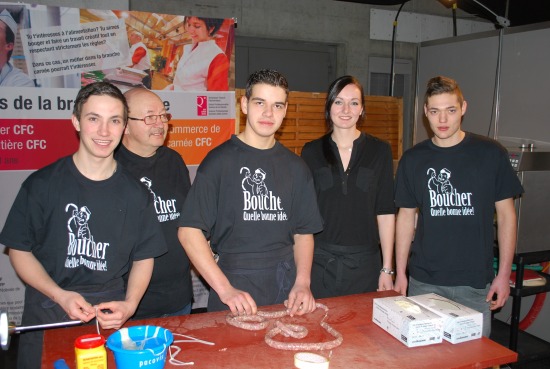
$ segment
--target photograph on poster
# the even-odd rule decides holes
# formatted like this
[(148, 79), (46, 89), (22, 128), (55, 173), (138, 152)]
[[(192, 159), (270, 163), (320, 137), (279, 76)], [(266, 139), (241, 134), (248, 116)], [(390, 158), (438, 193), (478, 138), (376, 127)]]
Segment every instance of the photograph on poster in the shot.
[(22, 48), (18, 30), (20, 27), (25, 28), (28, 20), (28, 12), (26, 8), (18, 4), (0, 4), (0, 86), (7, 87), (35, 87), (35, 83), (28, 75), (24, 56), (22, 52)]
[[(125, 21), (130, 47), (131, 64), (117, 69), (118, 76), (109, 76), (115, 80), (132, 84), (144, 74), (150, 85), (146, 87), (156, 90), (213, 91), (226, 91), (234, 89), (233, 79), (229, 77), (234, 74), (234, 65), (230, 68), (234, 47), (234, 19), (205, 18), (131, 11), (112, 11), (116, 16)], [(92, 20), (83, 10), (81, 14), (81, 22)]]
[[(39, 81), (41, 85), (52, 87), (68, 87), (77, 88), (96, 81), (109, 81), (123, 90), (139, 86), (154, 90), (211, 91), (227, 91), (234, 88), (231, 63), (234, 46), (234, 20), (183, 16), (133, 11), (81, 9), (76, 13), (73, 9), (60, 7), (55, 9), (60, 13), (52, 12), (52, 8), (32, 5), (30, 12), (30, 27), (21, 29), (21, 42), (29, 75)], [(74, 79), (64, 79), (63, 83), (50, 81), (55, 77), (71, 75), (80, 74), (79, 82)]]

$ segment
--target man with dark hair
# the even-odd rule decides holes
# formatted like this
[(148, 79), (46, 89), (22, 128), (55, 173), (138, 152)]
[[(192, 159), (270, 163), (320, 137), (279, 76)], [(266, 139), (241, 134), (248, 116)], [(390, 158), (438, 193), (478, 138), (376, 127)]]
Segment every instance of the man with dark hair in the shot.
[(33, 87), (35, 87), (34, 82), (24, 73), (19, 69), (13, 66), (9, 61), (13, 52), (15, 40), (15, 36), (17, 32), (17, 24), (9, 12), (5, 8), (0, 14), (0, 86)]
[[(287, 299), (289, 313), (301, 315), (315, 310), (315, 302), (310, 289), (311, 268), (313, 255), (313, 234), (322, 230), (322, 222), (317, 205), (312, 176), (303, 160), (281, 145), (274, 137), (286, 114), (288, 93), (288, 85), (284, 76), (274, 70), (261, 70), (252, 74), (247, 82), (246, 95), (241, 100), (241, 109), (247, 117), (245, 130), (210, 152), (201, 164), (184, 206), (180, 222), (179, 238), (193, 264), (211, 287), (208, 305), (208, 311), (230, 309), (234, 315), (256, 314), (257, 306), (283, 303)], [(213, 256), (212, 250), (220, 256), (217, 264)]]
[[(153, 270), (154, 258), (166, 252), (166, 244), (154, 212), (152, 200), (144, 187), (127, 171), (114, 160), (113, 152), (119, 143), (125, 128), (128, 110), (124, 95), (114, 86), (103, 81), (84, 86), (77, 95), (71, 121), (80, 137), (80, 145), (75, 153), (31, 174), (21, 187), (0, 235), (0, 242), (8, 247), (11, 264), (26, 286), (22, 325), (35, 325), (70, 320), (88, 322), (95, 317), (104, 329), (118, 329), (133, 315), (147, 287)], [(21, 334), (19, 345), (18, 368), (39, 368), (41, 359), (43, 331), (34, 331)], [(130, 272), (126, 289), (122, 276)]]
[[(506, 151), (500, 144), (488, 138), (463, 131), (460, 126), (468, 105), (456, 81), (446, 77), (438, 76), (429, 80), (425, 97), (424, 110), (434, 137), (416, 145), (402, 156), (397, 170), (395, 203), (399, 209), (396, 226), (396, 273), (395, 290), (412, 296), (429, 293), (436, 293), (483, 313), (483, 336), (489, 336), (491, 329), (491, 311), (503, 306), (510, 294), (509, 279), (515, 249), (516, 231), (516, 216), (513, 199), (524, 191), (512, 168)], [(498, 228), (499, 268), (496, 277), (493, 268), (493, 255), (495, 210)], [(406, 274), (408, 264), (409, 281)]]
[(137, 309), (134, 319), (143, 319), (147, 318), (190, 314), (193, 294), (189, 260), (177, 237), (178, 223), (182, 207), (190, 187), (189, 172), (182, 158), (176, 151), (164, 146), (171, 114), (167, 112), (163, 102), (156, 94), (144, 88), (134, 88), (125, 93), (129, 108), (129, 119), (121, 144), (115, 153), (115, 158), (133, 174), (149, 191), (154, 201), (157, 218), (162, 227), (169, 252), (156, 258), (152, 277), (148, 288)]

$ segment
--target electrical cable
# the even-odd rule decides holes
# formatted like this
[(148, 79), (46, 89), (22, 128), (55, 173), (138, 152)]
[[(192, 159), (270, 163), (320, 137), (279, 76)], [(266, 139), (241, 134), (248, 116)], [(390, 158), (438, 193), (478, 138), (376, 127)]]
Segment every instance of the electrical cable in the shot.
[(480, 2), (476, 0), (470, 0), (472, 1), (487, 11), (494, 16), (495, 16), (497, 24), (501, 27), (508, 27), (510, 26), (510, 22), (507, 18), (500, 16), (486, 6)]
[(456, 17), (457, 4), (455, 1), (452, 5), (452, 10), (453, 28), (453, 36), (456, 37), (457, 35), (457, 15)]
[[(532, 305), (529, 311), (526, 315), (520, 322), (518, 327), (522, 330), (525, 330), (531, 326), (534, 322), (540, 313), (544, 304), (546, 297), (546, 292), (540, 293), (536, 295)], [(548, 272), (550, 266), (550, 262), (545, 262), (547, 263), (543, 263), (544, 267), (542, 272)]]
[(391, 53), (390, 84), (389, 89), (389, 96), (393, 96), (394, 90), (394, 86), (395, 74), (394, 70), (395, 58), (395, 50), (396, 36), (397, 24), (398, 24), (397, 20), (402, 9), (406, 2), (410, 1), (408, 0), (404, 0), (400, 6), (395, 17), (395, 19), (393, 23), (392, 44)]
[(501, 65), (502, 54), (503, 36), (503, 31), (502, 29), (499, 31), (498, 46), (497, 63), (495, 77), (495, 83), (493, 99), (493, 104), (491, 112), (491, 117), (487, 133), (487, 137), (489, 137), (491, 128), (494, 120), (494, 130), (493, 139), (497, 140), (498, 134), (498, 127), (500, 104), (500, 89)]

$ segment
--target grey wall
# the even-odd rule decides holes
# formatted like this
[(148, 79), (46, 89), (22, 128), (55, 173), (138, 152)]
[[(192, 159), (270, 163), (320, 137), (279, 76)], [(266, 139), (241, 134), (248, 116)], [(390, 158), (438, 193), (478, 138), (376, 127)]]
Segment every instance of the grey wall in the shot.
[[(130, 2), (131, 10), (141, 10), (182, 14), (199, 14), (216, 17), (236, 17), (238, 21), (237, 36), (333, 43), (339, 45), (338, 54), (337, 76), (345, 73), (357, 75), (362, 82), (366, 83), (368, 55), (381, 53), (389, 57), (391, 52), (389, 43), (385, 42), (385, 47), (371, 45), (369, 38), (369, 26), (370, 6), (362, 4), (342, 2), (330, 0), (281, 0), (277, 1), (257, 0), (200, 1), (201, 5), (194, 1), (188, 3), (176, 0), (163, 2), (162, 10), (156, 3), (145, 0), (134, 0)], [(399, 46), (398, 53), (401, 58), (415, 58), (416, 45), (404, 44)], [(437, 8), (445, 9), (440, 4)], [(408, 11), (412, 10), (412, 3)]]
[[(222, 18), (235, 17), (238, 22), (236, 36), (289, 40), (330, 43), (338, 45), (336, 75), (351, 74), (357, 76), (362, 83), (366, 84), (369, 56), (391, 57), (391, 41), (375, 41), (369, 39), (370, 11), (372, 7), (382, 8), (386, 10), (397, 10), (400, 6), (375, 6), (330, 0), (195, 0), (191, 1), (179, 0), (154, 1), (148, 0), (112, 0), (108, 2), (101, 0), (36, 0), (27, 2), (46, 5), (106, 9), (124, 9), (172, 14), (197, 15)], [(451, 18), (451, 11), (436, 1), (414, 0), (408, 2), (401, 11), (447, 16)], [(396, 58), (416, 60), (417, 44), (398, 42), (395, 50)], [(459, 10), (457, 16), (462, 17), (466, 14)]]
[(493, 109), (493, 102), (498, 54), (499, 37), (497, 32), (492, 32), (483, 37), (462, 37), (425, 43), (419, 49), (417, 78), (418, 96), (414, 143), (418, 143), (432, 135), (423, 110), (423, 98), (426, 85), (429, 79), (438, 75), (444, 75), (457, 80), (462, 90), (468, 105), (466, 114), (463, 120), (462, 126), (465, 130), (493, 137), (494, 127), (490, 127)]
[[(423, 103), (422, 98), (427, 80), (431, 77), (440, 74), (455, 78), (461, 87), (468, 104), (468, 109), (463, 121), (463, 129), (494, 138), (507, 145), (511, 142), (535, 143), (538, 148), (547, 150), (550, 145), (550, 129), (548, 129), (548, 87), (550, 83), (550, 74), (547, 69), (550, 64), (550, 22), (542, 23), (444, 40), (420, 44), (418, 62), (418, 93), (415, 142), (419, 142), (429, 136), (426, 130), (426, 120), (423, 114)], [(497, 79), (497, 67), (500, 60), (501, 69)], [(502, 51), (499, 59), (499, 45)]]
[(523, 138), (534, 142), (541, 141), (535, 145), (542, 149), (542, 143), (550, 143), (550, 131), (549, 127), (550, 119), (548, 112), (550, 77), (548, 70), (550, 63), (550, 22), (540, 24), (541, 28), (537, 29), (535, 25), (523, 27), (526, 31), (515, 30), (505, 33), (503, 47), (500, 110), (498, 137)]
[[(315, 43), (327, 43), (336, 46), (336, 57), (335, 76), (350, 74), (356, 76), (367, 89), (368, 61), (370, 56), (391, 58), (391, 41), (370, 40), (370, 12), (373, 7), (390, 11), (397, 11), (400, 6), (377, 6), (334, 0), (221, 0), (166, 0), (162, 1), (140, 0), (112, 0), (108, 2), (103, 0), (36, 0), (31, 2), (45, 5), (103, 9), (124, 9), (171, 14), (198, 15), (209, 17), (226, 18), (233, 17), (237, 19), (238, 25), (236, 32), (236, 46), (239, 47), (239, 38), (250, 38), (301, 41)], [(432, 0), (413, 0), (406, 3), (401, 12), (418, 13), (452, 18), (451, 10)], [(416, 69), (417, 43), (397, 42), (395, 48), (395, 59), (411, 60), (413, 70)], [(409, 147), (412, 142), (412, 127), (405, 127), (404, 146)], [(413, 111), (403, 111), (407, 122), (413, 122)], [(459, 10), (456, 17), (471, 19), (476, 18)], [(414, 96), (415, 88), (414, 83), (407, 87), (408, 96)], [(319, 92), (324, 92), (327, 86)]]

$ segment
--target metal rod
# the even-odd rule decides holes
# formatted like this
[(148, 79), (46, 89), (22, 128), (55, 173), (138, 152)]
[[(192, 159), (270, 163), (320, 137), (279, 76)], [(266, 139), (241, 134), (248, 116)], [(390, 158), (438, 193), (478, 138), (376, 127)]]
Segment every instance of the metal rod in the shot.
[[(503, 35), (504, 29), (499, 30), (497, 65), (496, 70), (494, 99), (493, 110), (494, 117), (493, 126), (494, 126), (493, 139), (497, 140), (498, 138), (499, 123), (500, 101), (500, 81), (501, 83), (502, 57)], [(487, 137), (490, 133), (489, 131)], [(489, 129), (490, 132), (490, 126)]]
[(457, 35), (457, 16), (456, 14), (457, 4), (455, 1), (452, 6), (452, 10), (453, 28), (453, 36), (456, 37)]
[(65, 327), (79, 325), (83, 323), (83, 322), (79, 320), (74, 320), (76, 321), (70, 321), (54, 323), (45, 324), (19, 327), (10, 325), (9, 329), (10, 333), (18, 333), (31, 330), (47, 329), (52, 328)]
[(393, 23), (392, 44), (391, 60), (390, 77), (389, 96), (393, 96), (394, 92), (395, 72), (394, 73), (395, 56), (396, 34), (398, 22), (397, 21), (400, 13), (403, 7), (408, 0), (404, 0), (398, 10)]

